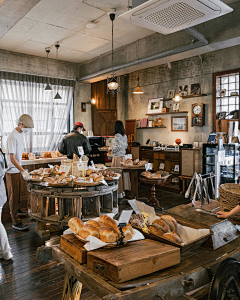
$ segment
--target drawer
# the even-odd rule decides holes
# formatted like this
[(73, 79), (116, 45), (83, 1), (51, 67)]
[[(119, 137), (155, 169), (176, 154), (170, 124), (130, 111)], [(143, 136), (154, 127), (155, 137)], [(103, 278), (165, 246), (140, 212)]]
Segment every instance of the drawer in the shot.
[(154, 159), (160, 159), (160, 154), (158, 153), (154, 153)]
[(166, 160), (179, 161), (180, 157), (180, 154), (178, 153), (174, 153), (170, 152), (172, 153), (165, 153), (165, 158)]
[(159, 153), (159, 158), (163, 160), (165, 159), (165, 155), (166, 154), (162, 153), (160, 155)]

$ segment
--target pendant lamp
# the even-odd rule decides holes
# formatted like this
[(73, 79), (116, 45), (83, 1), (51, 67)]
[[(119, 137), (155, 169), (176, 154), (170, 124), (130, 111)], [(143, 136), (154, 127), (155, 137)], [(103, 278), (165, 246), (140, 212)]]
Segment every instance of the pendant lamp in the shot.
[(137, 79), (138, 83), (137, 88), (132, 92), (135, 94), (143, 94), (144, 92), (140, 89), (139, 82), (139, 75), (138, 73), (138, 78)]
[(55, 99), (59, 99), (57, 100), (62, 99), (58, 92), (58, 50), (60, 46), (60, 44), (58, 43), (55, 44), (56, 52), (57, 66), (57, 92), (54, 98)]
[(112, 13), (109, 14), (110, 18), (110, 19), (112, 22), (112, 75), (111, 73), (112, 77), (111, 78), (107, 78), (107, 94), (109, 90), (114, 94), (117, 89), (119, 85), (117, 81), (117, 78), (114, 73), (114, 56), (113, 39), (113, 21), (115, 20), (115, 16), (116, 14), (112, 12)]
[(49, 71), (48, 60), (48, 56), (50, 52), (50, 48), (45, 48), (45, 50), (47, 54), (47, 71), (48, 75), (47, 80), (47, 84), (44, 90), (48, 92), (51, 92), (52, 90), (52, 89), (49, 83)]

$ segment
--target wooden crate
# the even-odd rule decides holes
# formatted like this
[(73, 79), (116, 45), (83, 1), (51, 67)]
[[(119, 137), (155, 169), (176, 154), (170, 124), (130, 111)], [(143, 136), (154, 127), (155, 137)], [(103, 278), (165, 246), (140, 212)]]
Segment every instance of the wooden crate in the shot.
[(65, 234), (67, 235), (62, 235), (60, 241), (60, 246), (61, 250), (62, 250), (81, 264), (86, 264), (87, 262), (87, 251), (84, 247), (84, 243), (77, 239), (74, 234)]
[[(197, 249), (198, 248), (206, 241), (208, 240), (211, 235), (211, 233), (210, 233), (187, 244), (183, 245), (178, 244), (170, 241), (166, 239), (163, 237), (158, 236), (151, 233), (145, 233), (141, 228), (134, 226), (132, 226), (142, 232), (146, 239), (156, 240), (157, 241), (171, 245), (180, 248), (181, 254), (181, 255), (185, 255), (185, 254)], [(192, 221), (186, 220), (181, 220), (176, 217), (177, 216), (173, 216), (179, 224), (189, 227), (197, 229), (207, 229), (207, 227), (200, 224), (195, 223)], [(158, 214), (156, 215), (160, 216), (162, 215)]]
[(87, 267), (92, 270), (116, 283), (120, 283), (146, 275), (180, 263), (180, 250), (179, 248), (164, 244), (151, 240), (147, 239), (142, 241), (131, 242), (119, 247), (101, 249), (93, 251), (87, 252)]

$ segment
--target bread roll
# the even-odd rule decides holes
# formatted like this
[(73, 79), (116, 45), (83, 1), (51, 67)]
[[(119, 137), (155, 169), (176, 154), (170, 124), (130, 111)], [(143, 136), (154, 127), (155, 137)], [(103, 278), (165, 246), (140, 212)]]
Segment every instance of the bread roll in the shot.
[(93, 169), (87, 169), (86, 174), (88, 176), (92, 174), (93, 173)]
[(86, 223), (86, 225), (89, 225), (94, 227), (98, 229), (98, 230), (102, 229), (102, 225), (98, 222), (94, 220), (88, 220)]
[(115, 231), (110, 228), (106, 227), (103, 228), (99, 230), (100, 240), (106, 243), (113, 243), (117, 241), (118, 239), (118, 235), (116, 231)]
[(68, 224), (69, 228), (77, 234), (79, 233), (80, 228), (84, 226), (84, 224), (79, 218), (75, 217), (71, 218), (68, 222)]
[(122, 230), (124, 234), (125, 238), (124, 236), (123, 241), (126, 241), (132, 239), (132, 234), (129, 226), (125, 226)]
[(88, 177), (87, 179), (86, 177), (86, 181), (90, 183), (93, 183), (94, 182), (93, 178)]
[(79, 231), (79, 236), (83, 238), (83, 239), (87, 239), (87, 238), (89, 235), (94, 236), (97, 238), (99, 238), (99, 233), (96, 227), (90, 225), (86, 225), (86, 226), (81, 227)]
[(162, 237), (172, 242), (180, 244), (183, 243), (183, 242), (178, 234), (174, 232), (167, 232), (169, 233), (164, 233)]
[(122, 229), (126, 229), (130, 230), (130, 231), (133, 236), (134, 232), (133, 229), (130, 223), (129, 223)]
[(99, 175), (94, 178), (94, 182), (98, 182), (104, 180), (104, 176), (103, 175)]
[(163, 236), (164, 232), (163, 230), (157, 227), (151, 225), (147, 228), (151, 231), (149, 232), (155, 235), (160, 236), (160, 237)]
[(171, 231), (173, 232), (177, 232), (177, 223), (175, 219), (170, 215), (162, 215), (161, 218), (162, 219), (169, 225)]
[(119, 239), (121, 237), (121, 233), (117, 225), (112, 225), (108, 223), (102, 222), (101, 221), (101, 225), (105, 228), (109, 228), (107, 229), (113, 230), (117, 232)]
[(113, 226), (117, 227), (117, 222), (110, 217), (106, 215), (101, 215), (98, 220), (98, 222), (103, 223), (105, 223), (111, 226)]
[(162, 229), (164, 233), (170, 232), (171, 231), (169, 226), (164, 220), (160, 218), (161, 219), (156, 219), (152, 224), (152, 225), (161, 229), (161, 231)]

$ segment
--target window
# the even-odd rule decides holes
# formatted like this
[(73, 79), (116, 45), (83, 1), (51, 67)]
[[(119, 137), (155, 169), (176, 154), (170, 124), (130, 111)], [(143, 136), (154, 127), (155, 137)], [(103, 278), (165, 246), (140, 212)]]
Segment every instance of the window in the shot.
[(24, 151), (38, 153), (45, 150), (54, 150), (58, 148), (58, 144), (62, 139), (63, 135), (69, 130), (69, 123), (72, 118), (69, 114), (74, 112), (71, 108), (73, 104), (73, 86), (65, 85), (60, 85), (58, 88), (59, 93), (63, 99), (55, 100), (53, 98), (57, 91), (57, 87), (55, 83), (51, 84), (53, 92), (46, 92), (44, 89), (46, 84), (42, 82), (6, 79), (0, 79), (0, 105), (2, 113), (0, 117), (0, 136), (2, 136), (2, 146), (5, 150), (7, 138), (13, 129), (16, 127), (19, 116), (25, 113), (29, 114), (33, 118), (34, 126), (30, 133), (24, 135)]
[(239, 84), (239, 80), (240, 70), (234, 70), (232, 71), (227, 71), (213, 74), (213, 127), (213, 131), (216, 131), (216, 120), (220, 113), (225, 113), (227, 118), (231, 119), (233, 115), (228, 114), (232, 113), (237, 110), (239, 113), (239, 106), (240, 100), (239, 93), (240, 95)]

